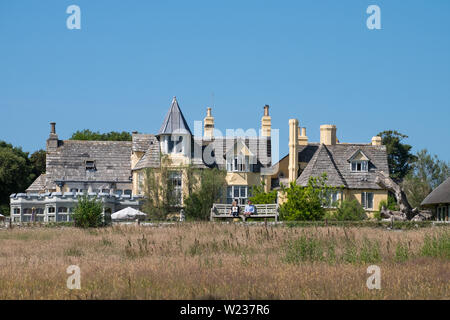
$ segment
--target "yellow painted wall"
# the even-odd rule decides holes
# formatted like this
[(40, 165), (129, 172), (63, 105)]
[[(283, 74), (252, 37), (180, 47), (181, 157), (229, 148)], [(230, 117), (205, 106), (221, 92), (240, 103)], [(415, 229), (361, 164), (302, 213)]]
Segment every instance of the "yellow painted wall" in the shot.
[(228, 172), (226, 176), (226, 181), (227, 185), (248, 185), (246, 186), (260, 185), (261, 183), (261, 177), (260, 173), (256, 173), (250, 172), (247, 173), (243, 172)]
[(344, 199), (347, 200), (351, 200), (356, 199), (360, 204), (361, 202), (361, 193), (364, 192), (370, 192), (374, 193), (373, 208), (374, 209), (367, 209), (366, 212), (370, 215), (371, 215), (376, 211), (378, 211), (379, 206), (380, 202), (384, 200), (387, 201), (388, 197), (388, 191), (384, 190), (369, 190), (363, 189), (359, 190), (355, 190), (351, 189), (353, 190), (344, 190)]

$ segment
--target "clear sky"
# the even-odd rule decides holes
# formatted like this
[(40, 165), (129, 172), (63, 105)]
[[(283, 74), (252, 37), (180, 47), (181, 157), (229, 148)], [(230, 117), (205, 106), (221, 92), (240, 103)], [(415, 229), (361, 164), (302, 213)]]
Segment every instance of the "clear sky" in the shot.
[[(395, 129), (409, 136), (406, 141), (414, 146), (414, 151), (425, 148), (445, 161), (450, 159), (450, 0), (388, 0), (344, 0), (273, 1), (255, 0), (156, 1), (48, 0), (43, 1), (1, 0), (0, 8), (0, 138), (31, 152), (44, 147), (50, 128), (48, 122), (55, 121), (60, 138), (68, 139), (73, 131), (84, 128), (98, 131), (137, 131), (157, 134), (173, 96), (177, 96), (181, 108), (192, 130), (194, 120), (203, 120), (207, 107), (213, 105), (216, 127), (224, 131), (228, 128), (259, 128), (264, 104), (271, 105), (272, 127), (280, 129), (280, 145), (281, 157), (288, 152), (288, 119), (297, 118), (306, 128), (310, 141), (318, 141), (320, 124), (335, 124), (338, 128), (338, 138), (344, 142), (369, 142), (372, 136), (383, 130)], [(81, 7), (81, 30), (70, 30), (66, 28), (67, 7), (73, 3)], [(381, 9), (381, 30), (370, 30), (366, 27), (367, 7), (376, 3)]]

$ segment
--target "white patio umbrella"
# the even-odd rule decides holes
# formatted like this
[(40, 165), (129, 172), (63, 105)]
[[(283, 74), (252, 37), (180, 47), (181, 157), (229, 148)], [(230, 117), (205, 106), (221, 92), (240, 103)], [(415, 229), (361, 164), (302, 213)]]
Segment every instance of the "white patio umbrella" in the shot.
[(128, 207), (116, 212), (111, 215), (111, 219), (115, 220), (119, 220), (130, 219), (130, 220), (135, 219), (139, 217), (144, 217), (147, 215), (146, 214), (140, 211), (130, 207)]

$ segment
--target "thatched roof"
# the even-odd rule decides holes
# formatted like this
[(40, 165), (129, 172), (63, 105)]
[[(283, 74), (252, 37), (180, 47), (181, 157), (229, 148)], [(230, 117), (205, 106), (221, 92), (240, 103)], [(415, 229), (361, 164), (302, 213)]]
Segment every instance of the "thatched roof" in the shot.
[(436, 188), (425, 198), (421, 204), (422, 205), (446, 204), (450, 204), (450, 178), (449, 178)]

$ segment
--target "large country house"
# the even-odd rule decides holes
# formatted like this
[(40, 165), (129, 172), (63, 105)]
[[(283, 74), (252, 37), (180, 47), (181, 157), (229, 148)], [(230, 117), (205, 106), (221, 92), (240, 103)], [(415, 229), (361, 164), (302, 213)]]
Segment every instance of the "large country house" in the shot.
[(46, 162), (46, 173), (37, 178), (24, 193), (13, 194), (10, 199), (12, 220), (16, 222), (39, 221), (52, 222), (71, 221), (71, 214), (79, 196), (85, 193), (91, 196), (96, 196), (103, 202), (104, 214), (108, 215), (126, 207), (140, 208), (143, 200), (143, 183), (146, 168), (160, 168), (162, 157), (170, 159), (171, 173), (170, 179), (179, 198), (178, 205), (183, 206), (183, 199), (187, 192), (185, 184), (187, 165), (205, 169), (216, 167), (227, 170), (226, 180), (227, 184), (227, 191), (223, 201), (230, 203), (234, 198), (243, 204), (248, 197), (251, 186), (260, 184), (267, 177), (262, 174), (264, 168), (271, 168), (271, 118), (269, 114), (269, 106), (265, 105), (260, 134), (248, 137), (216, 135), (219, 131), (214, 128), (214, 120), (209, 107), (204, 121), (203, 132), (199, 137), (193, 135), (181, 111), (175, 96), (158, 134), (142, 134), (134, 132), (131, 141), (91, 141), (59, 140), (55, 127), (55, 123), (51, 123), (51, 130), (46, 146), (47, 157)]
[[(271, 119), (268, 105), (264, 106), (260, 134), (228, 134), (224, 136), (214, 126), (214, 118), (209, 107), (199, 132), (194, 136), (188, 125), (175, 97), (158, 133), (150, 134), (132, 133), (132, 141), (89, 141), (59, 140), (55, 127), (55, 123), (51, 123), (51, 130), (46, 146), (47, 155), (46, 172), (36, 179), (24, 193), (13, 194), (10, 199), (12, 220), (16, 222), (25, 221), (71, 221), (71, 214), (79, 196), (86, 193), (102, 200), (105, 216), (127, 207), (141, 208), (144, 198), (146, 170), (150, 168), (158, 170), (162, 165), (169, 166), (170, 182), (174, 188), (177, 206), (181, 208), (188, 191), (188, 169), (193, 167), (207, 170), (215, 167), (226, 171), (227, 189), (222, 201), (228, 204), (235, 200), (242, 204), (248, 199), (252, 186), (264, 184), (266, 191), (294, 182), (305, 187), (310, 177), (315, 177), (327, 173), (327, 184), (337, 188), (336, 192), (330, 195), (332, 202), (347, 199), (357, 199), (369, 214), (378, 210), (380, 201), (387, 200), (388, 192), (375, 183), (376, 173), (380, 171), (389, 172), (386, 150), (379, 137), (373, 137), (370, 143), (346, 143), (338, 142), (335, 125), (321, 125), (320, 130), (320, 143), (309, 143), (305, 128), (300, 128), (297, 119), (289, 119), (289, 154), (272, 167), (271, 140)], [(161, 159), (169, 159), (164, 165)], [(279, 195), (279, 203), (285, 200)]]
[(273, 173), (270, 179), (272, 188), (276, 189), (282, 184), (287, 185), (292, 182), (302, 186), (306, 186), (310, 177), (317, 177), (327, 173), (327, 184), (336, 188), (337, 191), (330, 195), (330, 203), (337, 203), (337, 200), (349, 200), (356, 199), (363, 207), (369, 215), (378, 210), (380, 201), (387, 200), (388, 192), (375, 183), (376, 174), (378, 171), (389, 172), (386, 149), (382, 144), (382, 138), (377, 136), (373, 137), (370, 143), (341, 143), (337, 137), (337, 129), (335, 125), (320, 125), (320, 143), (309, 142), (306, 133), (306, 128), (301, 128), (297, 119), (289, 119), (289, 154), (280, 160), (273, 168)]

